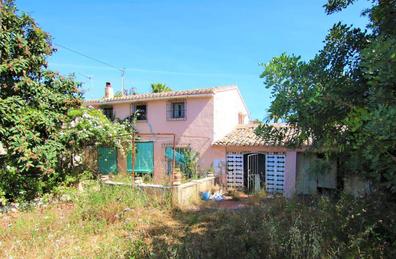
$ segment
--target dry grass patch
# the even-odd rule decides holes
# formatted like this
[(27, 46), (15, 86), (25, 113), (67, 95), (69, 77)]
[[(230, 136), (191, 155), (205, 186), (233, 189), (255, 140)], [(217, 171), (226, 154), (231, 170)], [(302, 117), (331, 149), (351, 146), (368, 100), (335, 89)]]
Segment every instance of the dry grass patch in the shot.
[(98, 191), (89, 191), (75, 196), (72, 203), (68, 203), (52, 205), (46, 208), (39, 208), (28, 211), (6, 214), (0, 219), (0, 258), (46, 258), (85, 257), (90, 258), (103, 257), (107, 258), (135, 256), (137, 254), (149, 255), (145, 236), (148, 232), (152, 223), (164, 218), (164, 214), (169, 213), (166, 196), (161, 197), (157, 196), (149, 197), (141, 191), (120, 187), (103, 187)]

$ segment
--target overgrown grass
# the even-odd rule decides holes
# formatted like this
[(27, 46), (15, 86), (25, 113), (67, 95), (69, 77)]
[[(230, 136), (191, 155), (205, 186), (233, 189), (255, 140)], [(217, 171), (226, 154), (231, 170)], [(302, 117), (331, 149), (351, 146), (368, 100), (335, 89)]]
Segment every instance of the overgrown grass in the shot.
[(16, 214), (3, 214), (0, 223), (0, 258), (28, 258), (53, 257), (57, 258), (68, 257), (129, 257), (143, 252), (144, 244), (140, 238), (139, 231), (148, 227), (154, 218), (170, 209), (170, 200), (167, 194), (148, 195), (142, 191), (125, 187), (109, 187), (96, 184), (79, 194), (75, 189), (66, 189), (62, 191), (62, 195), (68, 195), (72, 202), (62, 203), (52, 205), (47, 208), (41, 208), (20, 212)]
[(147, 194), (139, 190), (126, 187), (108, 187), (92, 184), (82, 193), (69, 190), (65, 193), (71, 197), (71, 202), (14, 214), (4, 214), (0, 220), (0, 257), (26, 258), (49, 257), (150, 258), (319, 258), (395, 258), (396, 254), (396, 210), (394, 202), (387, 202), (384, 197), (375, 195), (364, 199), (355, 199), (345, 196), (336, 201), (324, 197), (300, 198), (287, 201), (282, 198), (269, 199), (260, 194), (251, 201), (252, 206), (236, 210), (219, 210), (211, 208), (198, 211), (184, 211), (172, 209), (168, 195), (154, 194)]
[(132, 184), (133, 179), (131, 175), (130, 174), (122, 173), (118, 173), (120, 174), (111, 175), (111, 179), (112, 181), (125, 183)]
[(326, 197), (302, 198), (287, 201), (282, 198), (268, 199), (260, 205), (233, 211), (202, 212), (197, 220), (194, 213), (187, 218), (184, 214), (180, 219), (189, 225), (188, 218), (194, 222), (186, 232), (192, 233), (184, 237), (178, 250), (180, 256), (186, 258), (345, 258), (396, 258), (396, 207), (394, 203), (386, 202), (384, 197), (375, 196), (364, 199), (354, 199), (345, 195), (339, 201), (334, 201)]

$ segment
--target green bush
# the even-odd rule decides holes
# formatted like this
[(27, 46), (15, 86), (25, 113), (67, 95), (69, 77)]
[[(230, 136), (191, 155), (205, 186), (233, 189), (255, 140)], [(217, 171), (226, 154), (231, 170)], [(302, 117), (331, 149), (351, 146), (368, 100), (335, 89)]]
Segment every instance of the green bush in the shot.
[(88, 146), (109, 145), (122, 149), (123, 144), (130, 141), (130, 134), (133, 129), (130, 123), (112, 123), (98, 110), (85, 108), (81, 106), (83, 99), (78, 84), (73, 76), (64, 77), (47, 69), (47, 58), (52, 55), (54, 51), (50, 36), (40, 28), (30, 16), (17, 10), (13, 1), (4, 1), (0, 12), (1, 26), (0, 35), (0, 138), (4, 151), (0, 158), (0, 189), (2, 204), (9, 200), (30, 200), (38, 196), (49, 192), (55, 187), (64, 183), (69, 184), (75, 181), (84, 169), (81, 164), (83, 149)]

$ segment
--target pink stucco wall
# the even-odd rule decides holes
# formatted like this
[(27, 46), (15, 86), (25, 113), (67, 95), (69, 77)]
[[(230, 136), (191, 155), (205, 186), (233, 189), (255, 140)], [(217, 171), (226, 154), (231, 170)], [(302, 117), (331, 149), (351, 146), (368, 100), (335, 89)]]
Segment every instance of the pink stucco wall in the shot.
[[(136, 126), (138, 133), (172, 133), (176, 134), (176, 145), (181, 147), (188, 146), (200, 154), (200, 159), (199, 164), (202, 171), (206, 170), (213, 165), (214, 160), (224, 160), (225, 154), (224, 149), (217, 147), (213, 147), (212, 143), (232, 131), (238, 124), (238, 113), (246, 114), (246, 124), (248, 121), (248, 112), (240, 95), (239, 91), (236, 87), (218, 91), (214, 95), (198, 96), (189, 96), (178, 99), (186, 101), (186, 120), (167, 120), (166, 109), (167, 111), (167, 103), (173, 99), (155, 100), (149, 100), (144, 102), (147, 106), (147, 121), (137, 121)], [(142, 136), (142, 140), (150, 140), (154, 141), (154, 178), (158, 180), (166, 177), (166, 161), (164, 153), (165, 146), (172, 144), (172, 136)], [(112, 103), (114, 116), (120, 119), (124, 119), (132, 114), (132, 110), (133, 102)]]
[[(147, 106), (147, 121), (137, 121), (136, 126), (138, 133), (172, 133), (176, 134), (176, 145), (181, 147), (189, 145), (192, 149), (200, 154), (200, 160), (199, 165), (202, 170), (206, 170), (212, 165), (214, 157), (221, 157), (222, 153), (219, 155), (217, 150), (211, 147), (213, 141), (214, 129), (214, 97), (195, 97), (191, 98), (183, 99), (186, 103), (186, 120), (167, 120), (166, 112), (167, 100), (155, 100), (145, 102)], [(165, 145), (172, 145), (172, 136), (142, 136), (142, 140), (154, 140), (154, 161), (155, 179), (159, 180), (166, 177), (166, 162), (164, 154)], [(120, 104), (113, 104), (113, 112), (117, 118), (123, 119), (131, 115), (132, 111), (132, 103), (122, 103)]]
[(131, 115), (131, 104), (129, 103), (119, 103), (121, 104), (117, 104), (113, 105), (113, 113), (116, 118), (124, 119), (125, 118)]

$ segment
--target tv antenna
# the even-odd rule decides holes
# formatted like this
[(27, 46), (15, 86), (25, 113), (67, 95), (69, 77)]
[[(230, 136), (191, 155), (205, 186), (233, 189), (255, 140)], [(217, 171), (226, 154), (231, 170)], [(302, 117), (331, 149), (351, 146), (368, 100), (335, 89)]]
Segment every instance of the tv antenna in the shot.
[[(79, 74), (85, 78), (88, 79), (89, 85), (88, 89), (87, 87), (86, 90), (86, 91), (90, 90), (92, 87), (92, 82), (93, 76), (91, 75), (87, 75), (80, 72), (77, 74)], [(81, 82), (84, 84), (87, 82)]]
[(125, 86), (124, 88), (125, 80), (125, 75), (126, 71), (125, 67), (124, 67), (120, 69), (121, 73), (121, 83), (122, 89), (121, 91), (124, 96), (125, 94)]

